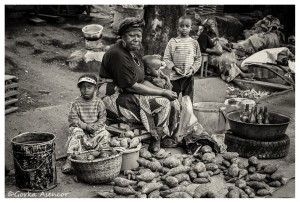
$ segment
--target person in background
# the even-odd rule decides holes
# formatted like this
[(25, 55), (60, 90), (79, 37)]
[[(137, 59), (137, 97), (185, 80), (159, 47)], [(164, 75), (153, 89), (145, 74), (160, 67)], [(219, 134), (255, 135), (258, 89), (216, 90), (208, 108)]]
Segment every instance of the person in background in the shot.
[(242, 78), (253, 78), (255, 74), (251, 73), (245, 73), (241, 71), (237, 64), (239, 63), (235, 54), (231, 49), (227, 40), (223, 38), (218, 38), (215, 29), (215, 23), (212, 19), (208, 19), (203, 22), (203, 30), (199, 36), (198, 41), (200, 48), (202, 53), (206, 53), (209, 54), (209, 59), (208, 63), (212, 66), (217, 67), (222, 79), (228, 82), (232, 81), (235, 77), (239, 76)]
[(171, 38), (166, 47), (164, 54), (163, 60), (165, 61), (166, 65), (171, 71), (171, 75), (170, 77), (173, 88), (172, 90), (178, 94), (182, 93), (182, 96), (189, 96), (192, 102), (193, 101), (194, 81), (194, 74), (197, 72), (201, 65), (201, 53), (198, 42), (190, 37), (189, 34), (191, 30), (192, 22), (191, 17), (184, 16), (179, 18), (178, 23), (178, 31), (179, 35), (175, 38)]
[(110, 134), (105, 128), (106, 116), (106, 109), (104, 104), (102, 100), (95, 95), (97, 80), (96, 76), (91, 74), (86, 74), (81, 76), (78, 80), (77, 87), (79, 88), (81, 95), (75, 99), (71, 106), (68, 118), (69, 124), (69, 135), (68, 140), (66, 144), (67, 152), (67, 158), (66, 162), (62, 168), (62, 173), (67, 173), (72, 171), (71, 164), (69, 157), (73, 154), (83, 152), (89, 150), (98, 150), (108, 148), (109, 146), (108, 142)]

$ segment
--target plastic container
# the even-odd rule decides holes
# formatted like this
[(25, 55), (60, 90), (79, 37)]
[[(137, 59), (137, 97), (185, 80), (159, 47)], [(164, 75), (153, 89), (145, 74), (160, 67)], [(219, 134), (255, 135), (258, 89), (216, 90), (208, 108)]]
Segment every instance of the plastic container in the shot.
[(92, 25), (88, 25), (82, 28), (82, 31), (86, 40), (92, 41), (96, 41), (96, 40), (100, 39), (103, 29), (103, 26), (96, 24), (90, 24)]
[(139, 159), (139, 153), (142, 145), (141, 143), (136, 147), (138, 148), (130, 149), (123, 151), (122, 162), (121, 171), (129, 170), (134, 169), (140, 166), (139, 165), (137, 161), (138, 157)]
[(204, 130), (210, 134), (215, 133), (223, 133), (226, 129), (226, 121), (224, 113), (226, 106), (225, 104), (217, 102), (201, 102), (193, 104), (194, 114), (197, 118), (199, 123), (203, 126)]
[(13, 152), (15, 172), (15, 178), (17, 187), (21, 190), (28, 191), (37, 192), (46, 191), (51, 189), (57, 186), (57, 173), (56, 168), (55, 145), (55, 135), (48, 133), (26, 132), (12, 138), (11, 143)]

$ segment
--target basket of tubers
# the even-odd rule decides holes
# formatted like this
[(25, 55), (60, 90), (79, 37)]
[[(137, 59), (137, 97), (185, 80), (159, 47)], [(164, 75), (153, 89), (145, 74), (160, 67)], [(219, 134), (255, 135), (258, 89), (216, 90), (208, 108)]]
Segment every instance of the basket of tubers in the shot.
[(99, 151), (93, 150), (80, 153), (81, 154), (72, 155), (70, 159), (76, 175), (79, 181), (82, 181), (91, 184), (102, 183), (106, 183), (111, 182), (114, 178), (118, 176), (120, 172), (122, 164), (122, 158), (123, 150), (113, 149), (107, 149)]

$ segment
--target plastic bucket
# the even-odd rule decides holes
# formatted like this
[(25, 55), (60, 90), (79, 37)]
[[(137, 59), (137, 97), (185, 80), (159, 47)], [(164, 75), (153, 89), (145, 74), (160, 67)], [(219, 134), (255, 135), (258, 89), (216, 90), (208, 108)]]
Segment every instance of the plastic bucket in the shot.
[(42, 191), (46, 191), (51, 189), (57, 186), (56, 162), (55, 151), (55, 135), (49, 133), (45, 133), (27, 132), (19, 135), (11, 139), (14, 160), (15, 174), (16, 185), (20, 190), (37, 192)]
[(129, 170), (134, 169), (139, 167), (137, 160), (139, 157), (139, 152), (141, 148), (142, 144), (140, 143), (137, 147), (137, 148), (125, 150), (123, 152), (122, 158), (122, 162), (121, 171)]
[(143, 19), (144, 15), (144, 9), (129, 8), (117, 7), (116, 7), (114, 15), (114, 20), (112, 26), (114, 31), (117, 31), (119, 28), (119, 24), (120, 26), (121, 21), (128, 17), (138, 17), (142, 19)]
[(103, 26), (96, 24), (90, 24), (92, 25), (88, 25), (82, 28), (82, 31), (86, 40), (92, 41), (96, 41), (96, 40), (100, 39), (103, 29)]
[(226, 120), (225, 116), (223, 112), (225, 110), (226, 106), (225, 104), (217, 102), (201, 102), (193, 104), (194, 115), (197, 117), (199, 123), (203, 126), (204, 130), (210, 134), (215, 133), (223, 133), (226, 129)]

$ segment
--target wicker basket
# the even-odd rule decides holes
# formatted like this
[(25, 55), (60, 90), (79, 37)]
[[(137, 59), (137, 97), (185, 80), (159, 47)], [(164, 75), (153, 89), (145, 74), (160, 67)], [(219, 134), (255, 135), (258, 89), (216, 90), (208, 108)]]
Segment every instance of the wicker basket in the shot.
[[(123, 152), (120, 150), (118, 154), (110, 156), (111, 157), (97, 159), (89, 161), (87, 160), (76, 160), (71, 158), (72, 165), (74, 169), (74, 171), (79, 181), (82, 181), (90, 184), (105, 183), (111, 182), (114, 178), (118, 176), (120, 172), (122, 163), (122, 156)], [(89, 152), (85, 152), (83, 154), (87, 153)]]

